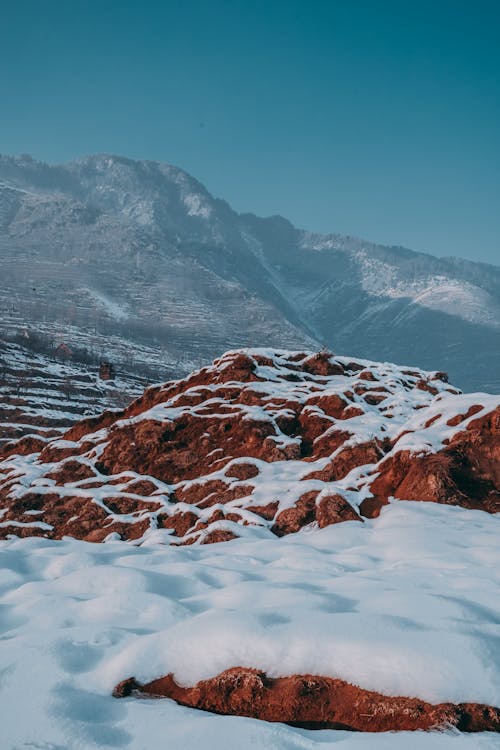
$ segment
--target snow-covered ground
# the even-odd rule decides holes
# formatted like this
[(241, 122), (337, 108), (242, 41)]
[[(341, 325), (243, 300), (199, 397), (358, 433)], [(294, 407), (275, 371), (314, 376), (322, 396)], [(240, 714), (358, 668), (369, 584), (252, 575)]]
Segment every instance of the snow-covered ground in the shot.
[(490, 293), (469, 282), (452, 278), (442, 274), (437, 274), (408, 279), (402, 278), (400, 271), (397, 267), (370, 256), (365, 250), (354, 253), (360, 267), (362, 288), (372, 295), (394, 299), (407, 297), (412, 300), (414, 305), (428, 308), (456, 316), (472, 323), (496, 327), (500, 327), (500, 320), (498, 316), (498, 304)]
[(273, 676), (307, 672), (342, 678), (391, 695), (413, 695), (432, 701), (478, 701), (500, 706), (500, 518), (482, 512), (432, 504), (397, 502), (385, 507), (379, 519), (346, 523), (276, 539), (242, 538), (224, 544), (177, 548), (163, 546), (152, 536), (142, 547), (114, 541), (99, 546), (73, 540), (12, 539), (0, 544), (0, 747), (4, 750), (89, 750), (93, 748), (123, 748), (129, 750), (192, 750), (265, 748), (321, 750), (344, 747), (348, 750), (483, 750), (500, 747), (498, 734), (466, 735), (444, 732), (365, 735), (339, 731), (309, 731), (244, 718), (216, 716), (182, 707), (168, 700), (112, 699), (114, 683), (132, 675), (146, 681), (173, 671), (180, 683), (191, 684), (233, 666), (257, 666)]

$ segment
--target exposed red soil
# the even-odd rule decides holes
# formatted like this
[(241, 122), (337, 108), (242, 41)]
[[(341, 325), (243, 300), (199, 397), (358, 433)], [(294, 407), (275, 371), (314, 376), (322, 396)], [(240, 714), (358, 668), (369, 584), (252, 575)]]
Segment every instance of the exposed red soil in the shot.
[[(149, 529), (168, 529), (173, 544), (227, 540), (238, 535), (238, 526), (262, 524), (278, 536), (293, 533), (310, 524), (325, 525), (375, 516), (391, 498), (453, 504), (495, 512), (500, 511), (500, 406), (485, 415), (483, 405), (454, 394), (453, 411), (432, 410), (426, 417), (426, 409), (456, 391), (449, 386), (445, 374), (402, 369), (344, 361), (326, 352), (269, 354), (258, 352), (232, 352), (183, 380), (149, 388), (127, 408), (79, 421), (60, 438), (42, 444), (34, 437), (17, 443), (16, 453), (27, 456), (40, 450), (36, 480), (26, 481), (15, 457), (0, 463), (0, 503), (3, 510), (0, 537), (22, 533), (14, 523), (32, 523), (21, 531), (54, 538), (68, 535), (99, 542), (112, 532), (136, 541)], [(434, 451), (424, 453), (397, 447), (403, 436), (416, 428), (397, 421), (402, 403), (409, 417), (423, 410), (420, 431), (431, 430), (443, 420), (450, 434)], [(266, 465), (290, 463), (291, 469), (279, 469), (287, 479), (284, 484), (273, 482), (269, 493), (256, 499)], [(365, 498), (359, 509), (350, 502), (358, 489)], [(25, 514), (30, 509), (42, 511), (30, 519)]]
[(281, 722), (312, 729), (342, 729), (371, 732), (424, 730), (454, 727), (463, 732), (500, 732), (500, 709), (477, 703), (451, 703), (431, 704), (414, 697), (392, 697), (358, 687), (342, 680), (306, 674), (272, 679), (259, 670), (236, 667), (225, 671), (210, 679), (199, 682), (194, 687), (181, 687), (171, 674), (142, 685), (132, 677), (118, 684), (113, 693), (115, 697), (139, 696), (146, 697), (167, 697), (182, 705), (219, 714), (245, 716), (272, 722)]
[[(382, 462), (378, 467), (379, 475), (371, 484), (372, 497), (361, 504), (362, 514), (372, 517), (380, 512), (380, 508), (393, 496), (405, 500), (414, 500), (459, 505), (463, 507), (486, 510), (491, 513), (500, 512), (500, 407), (481, 418), (471, 421), (465, 430), (458, 432), (444, 448), (436, 453), (429, 453), (419, 456), (412, 455), (409, 451), (402, 451)], [(479, 410), (474, 407), (467, 412), (470, 417)], [(461, 420), (448, 420), (458, 424), (466, 418), (460, 414)]]

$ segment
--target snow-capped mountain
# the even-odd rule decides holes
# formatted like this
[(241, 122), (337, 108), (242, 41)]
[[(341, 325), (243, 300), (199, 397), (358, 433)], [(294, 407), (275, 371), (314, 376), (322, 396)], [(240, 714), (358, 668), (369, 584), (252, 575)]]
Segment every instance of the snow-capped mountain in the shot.
[(164, 349), (163, 358), (181, 374), (229, 348), (247, 346), (310, 347), (321, 343), (339, 352), (449, 371), (452, 380), (466, 390), (500, 390), (500, 268), (453, 258), (440, 259), (402, 248), (384, 247), (350, 237), (314, 234), (297, 229), (282, 217), (263, 218), (234, 212), (226, 202), (214, 198), (199, 182), (175, 166), (98, 154), (60, 166), (50, 166), (26, 157), (0, 157), (0, 306), (3, 331), (13, 331), (32, 323), (46, 331), (64, 331), (70, 326), (91, 346), (103, 336), (117, 336)]

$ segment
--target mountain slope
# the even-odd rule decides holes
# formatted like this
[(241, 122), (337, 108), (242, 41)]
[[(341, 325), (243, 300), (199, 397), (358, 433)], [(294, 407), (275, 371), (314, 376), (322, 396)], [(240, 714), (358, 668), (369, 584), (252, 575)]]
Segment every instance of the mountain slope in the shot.
[(101, 154), (54, 167), (27, 158), (0, 157), (0, 259), (2, 266), (0, 305), (3, 330), (14, 331), (30, 323), (49, 333), (73, 326), (91, 347), (100, 336), (114, 335), (162, 349), (164, 362), (181, 374), (227, 349), (248, 346), (310, 347), (319, 343), (360, 356), (446, 369), (458, 385), (469, 390), (500, 391), (500, 268), (453, 259), (441, 259), (399, 248), (388, 248), (347, 237), (314, 235), (297, 229), (280, 217), (262, 219), (250, 214), (237, 214), (223, 201), (213, 198), (202, 185), (177, 167)]

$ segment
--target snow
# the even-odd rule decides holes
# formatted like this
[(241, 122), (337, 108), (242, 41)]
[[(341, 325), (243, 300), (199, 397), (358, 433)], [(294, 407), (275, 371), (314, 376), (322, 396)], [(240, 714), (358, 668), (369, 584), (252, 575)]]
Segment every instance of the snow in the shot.
[(189, 216), (197, 216), (207, 220), (210, 217), (212, 210), (210, 206), (204, 198), (200, 194), (192, 193), (188, 193), (183, 196), (183, 202), (188, 210), (187, 212)]
[[(473, 323), (495, 327), (499, 327), (498, 306), (491, 294), (472, 283), (452, 278), (442, 274), (428, 274), (412, 279), (403, 277), (399, 268), (371, 256), (367, 250), (363, 249), (354, 253), (361, 272), (361, 285), (364, 290), (372, 295), (394, 299), (406, 297), (412, 299), (413, 305), (423, 307), (453, 315)], [(411, 308), (407, 313), (411, 314)]]
[(128, 318), (128, 314), (124, 308), (124, 306), (120, 304), (115, 300), (110, 299), (108, 296), (94, 289), (86, 288), (81, 291), (87, 294), (99, 304), (113, 318), (120, 321)]
[(341, 678), (389, 694), (415, 695), (431, 701), (477, 701), (500, 705), (500, 549), (498, 544), (500, 517), (454, 507), (398, 502), (385, 507), (379, 519), (347, 523), (273, 540), (252, 536), (217, 545), (174, 548), (161, 545), (153, 536), (140, 547), (112, 540), (100, 546), (73, 540), (13, 539), (0, 543), (0, 700), (2, 719), (2, 748), (9, 750), (81, 750), (115, 747), (131, 750), (243, 748), (382, 750), (401, 748), (432, 750), (483, 750), (500, 746), (498, 736), (433, 733), (362, 735), (339, 731), (314, 732), (242, 718), (213, 716), (163, 700), (112, 699), (110, 692), (117, 681), (130, 676), (148, 680), (173, 671), (180, 682), (188, 685), (235, 665), (258, 667), (275, 676), (308, 672)]
[(457, 316), (474, 323), (483, 324), (499, 328), (500, 323), (494, 301), (489, 293), (472, 284), (444, 277), (430, 280), (428, 287), (414, 297), (414, 303), (435, 310), (440, 310), (448, 314)]

